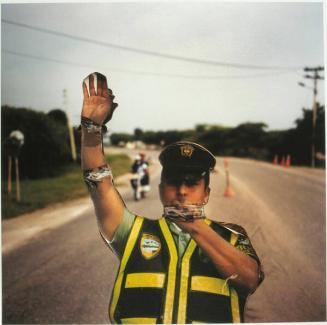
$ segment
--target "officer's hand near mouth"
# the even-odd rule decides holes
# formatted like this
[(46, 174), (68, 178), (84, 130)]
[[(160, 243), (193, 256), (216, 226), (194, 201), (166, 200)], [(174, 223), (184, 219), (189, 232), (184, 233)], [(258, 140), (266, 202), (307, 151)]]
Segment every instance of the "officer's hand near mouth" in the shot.
[(142, 217), (129, 211), (114, 186), (111, 169), (104, 159), (102, 144), (102, 135), (105, 123), (110, 120), (117, 104), (113, 102), (114, 97), (108, 88), (105, 76), (98, 73), (93, 73), (83, 80), (84, 97), (81, 122), (82, 132), (82, 166), (85, 181), (88, 187), (93, 201), (101, 235), (105, 241), (121, 260), (110, 303), (109, 316), (113, 323), (190, 323), (194, 322), (215, 323), (240, 322), (244, 321), (244, 307), (247, 296), (255, 290), (263, 278), (259, 259), (244, 229), (237, 225), (214, 221), (206, 217), (204, 207), (210, 196), (210, 174), (216, 163), (215, 157), (205, 148), (197, 143), (182, 141), (169, 145), (163, 149), (159, 157), (162, 166), (161, 181), (159, 187), (160, 198), (163, 205), (163, 217), (154, 220)]

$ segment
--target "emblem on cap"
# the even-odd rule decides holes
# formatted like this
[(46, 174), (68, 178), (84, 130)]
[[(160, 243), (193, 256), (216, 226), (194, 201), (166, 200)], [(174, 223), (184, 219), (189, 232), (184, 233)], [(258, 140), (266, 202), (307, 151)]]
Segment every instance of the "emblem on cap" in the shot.
[(150, 234), (144, 233), (143, 233), (141, 238), (140, 245), (140, 249), (142, 254), (145, 259), (151, 259), (158, 255), (161, 249), (161, 244), (160, 239), (156, 236)]
[(189, 159), (192, 155), (194, 151), (194, 147), (190, 145), (186, 144), (188, 145), (181, 146), (181, 155), (185, 157), (189, 157)]

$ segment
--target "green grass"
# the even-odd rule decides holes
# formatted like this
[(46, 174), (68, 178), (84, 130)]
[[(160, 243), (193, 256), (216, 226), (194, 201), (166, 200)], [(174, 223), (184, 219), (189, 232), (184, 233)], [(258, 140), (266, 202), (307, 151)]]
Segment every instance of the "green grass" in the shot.
[[(7, 182), (2, 182), (2, 218), (4, 219), (13, 217), (42, 208), (52, 203), (62, 202), (89, 195), (83, 180), (81, 170), (79, 166), (75, 164), (70, 164), (65, 167), (61, 175), (57, 177), (34, 180), (23, 180), (20, 182), (21, 190), (21, 202), (16, 202), (16, 185), (13, 181), (11, 195), (8, 195), (7, 190)], [(130, 159), (127, 155), (121, 154), (115, 155), (107, 155), (106, 158), (113, 170), (114, 178), (129, 171), (131, 163)]]

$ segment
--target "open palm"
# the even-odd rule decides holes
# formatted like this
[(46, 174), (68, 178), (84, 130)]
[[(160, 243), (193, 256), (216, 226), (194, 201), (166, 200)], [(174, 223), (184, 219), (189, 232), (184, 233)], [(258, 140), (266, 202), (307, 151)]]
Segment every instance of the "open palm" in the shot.
[(84, 96), (82, 112), (82, 116), (90, 119), (96, 123), (102, 125), (108, 122), (111, 118), (114, 111), (118, 105), (113, 102), (114, 97), (111, 90), (108, 89), (106, 77), (99, 73), (95, 72), (87, 76), (83, 81), (83, 94)]

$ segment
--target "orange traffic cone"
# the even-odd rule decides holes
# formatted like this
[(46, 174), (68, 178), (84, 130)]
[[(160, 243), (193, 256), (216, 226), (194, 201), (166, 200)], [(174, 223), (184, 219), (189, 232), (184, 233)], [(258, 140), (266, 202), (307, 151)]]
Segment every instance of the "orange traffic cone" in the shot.
[(280, 164), (281, 166), (285, 166), (285, 157), (283, 156)]
[(227, 186), (225, 190), (224, 195), (226, 197), (233, 197), (235, 196), (235, 192), (234, 191), (231, 187), (232, 186), (228, 185)]
[(291, 163), (291, 159), (290, 155), (287, 155), (286, 162), (285, 163), (285, 167), (290, 167)]
[(275, 155), (273, 160), (273, 164), (276, 165), (278, 164), (278, 155)]
[(229, 173), (228, 166), (229, 164), (227, 159), (225, 159), (224, 162), (226, 177), (226, 186), (224, 194), (225, 197), (231, 197), (235, 196), (235, 193), (230, 184)]

